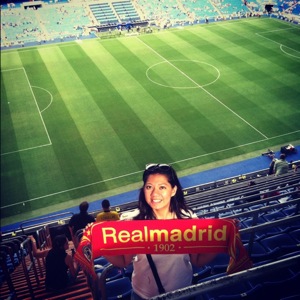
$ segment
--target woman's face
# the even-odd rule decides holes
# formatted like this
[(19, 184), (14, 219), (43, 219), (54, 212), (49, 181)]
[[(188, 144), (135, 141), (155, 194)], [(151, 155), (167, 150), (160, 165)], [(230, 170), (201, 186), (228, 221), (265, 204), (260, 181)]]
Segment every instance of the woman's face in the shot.
[(177, 187), (172, 187), (168, 180), (167, 176), (162, 174), (150, 174), (143, 188), (144, 192), (146, 201), (151, 208), (155, 211), (164, 210), (169, 211), (171, 199), (171, 197), (175, 195)]

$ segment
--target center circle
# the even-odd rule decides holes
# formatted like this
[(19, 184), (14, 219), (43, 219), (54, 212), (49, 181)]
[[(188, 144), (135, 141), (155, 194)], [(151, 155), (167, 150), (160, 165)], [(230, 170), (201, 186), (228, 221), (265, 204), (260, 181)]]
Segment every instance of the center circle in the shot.
[(147, 69), (146, 74), (147, 78), (152, 82), (163, 87), (179, 89), (184, 89), (201, 88), (212, 84), (218, 80), (220, 76), (220, 71), (214, 66), (205, 62), (201, 62), (196, 60), (172, 60), (170, 61), (163, 61), (153, 65)]

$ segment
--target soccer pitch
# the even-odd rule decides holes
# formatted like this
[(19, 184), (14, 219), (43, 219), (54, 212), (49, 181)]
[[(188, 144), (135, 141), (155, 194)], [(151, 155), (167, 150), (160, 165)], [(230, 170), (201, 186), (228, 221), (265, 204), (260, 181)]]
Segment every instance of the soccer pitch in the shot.
[(1, 204), (2, 218), (13, 217), (15, 221), (20, 214), (51, 206), (49, 212), (60, 203), (92, 195), (140, 182), (143, 168), (149, 162), (171, 163), (179, 171), (271, 147), (300, 140), (300, 26), (272, 19), (252, 19), (234, 21), (166, 30), (153, 34), (102, 40), (98, 39), (5, 51), (1, 52)]

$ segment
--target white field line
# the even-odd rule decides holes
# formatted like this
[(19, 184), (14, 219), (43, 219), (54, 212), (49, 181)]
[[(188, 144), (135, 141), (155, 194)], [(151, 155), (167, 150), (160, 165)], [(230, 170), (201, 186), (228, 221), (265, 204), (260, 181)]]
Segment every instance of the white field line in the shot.
[(242, 117), (226, 105), (216, 97), (208, 91), (202, 86), (200, 85), (196, 82), (190, 77), (186, 74), (165, 58), (151, 47), (144, 42), (140, 39), (138, 38), (141, 42), (164, 61), (168, 63), (170, 65), (180, 73), (194, 84), (201, 89), (221, 105), (223, 106), (233, 114), (249, 126), (257, 132), (266, 139), (268, 139), (268, 137), (256, 128)]
[(46, 92), (50, 95), (50, 101), (48, 105), (42, 110), (40, 112), (42, 113), (50, 107), (53, 101), (53, 97), (52, 93), (51, 93), (47, 90), (41, 87), (36, 86), (32, 86), (33, 88), (37, 88), (42, 90)]
[(25, 75), (32, 94), (34, 100), (39, 114), (43, 125), (47, 136), (50, 144), (51, 146), (52, 142), (50, 138), (49, 134), (44, 121), (40, 110), (34, 94), (27, 74), (25, 68), (23, 68), (24, 72)]
[[(35, 149), (52, 145), (52, 141), (51, 140), (47, 129), (45, 124), (40, 110), (38, 105), (34, 94), (28, 77), (26, 71), (24, 67), (22, 68), (11, 69), (5, 70), (1, 70), (1, 72), (14, 71), (19, 70), (23, 70), (29, 87), (33, 98), (34, 100), (39, 114), (44, 128), (48, 139), (49, 143), (32, 147), (21, 149), (20, 149), (13, 151), (2, 153), (1, 152), (1, 156), (12, 154), (14, 153), (26, 151)], [(51, 99), (50, 103), (43, 111), (49, 107), (51, 105), (52, 101), (52, 95), (50, 94), (51, 95)]]
[(276, 41), (267, 37), (261, 34), (268, 33), (277, 32), (281, 31), (285, 31), (290, 30), (295, 28), (289, 28), (287, 29), (281, 29), (266, 31), (258, 33), (255, 33), (256, 35), (269, 41), (278, 45), (279, 45), (280, 49), (282, 52), (295, 58), (300, 58), (299, 56), (297, 56), (290, 54), (283, 50), (283, 46), (284, 47), (288, 49), (292, 50), (292, 51), (300, 54), (300, 51), (294, 49)]
[[(33, 198), (16, 203), (4, 206), (1, 206), (0, 209), (2, 209), (19, 205), (21, 205), (24, 203), (29, 203), (38, 200), (53, 196), (54, 196), (81, 189), (91, 186), (95, 186), (95, 185), (108, 182), (122, 178), (130, 177), (130, 176), (141, 173), (145, 170), (141, 170), (139, 171), (138, 171), (114, 177), (84, 185), (64, 190)], [(266, 140), (264, 139), (244, 144), (213, 152), (203, 154), (185, 159), (172, 162), (168, 163), (171, 165), (200, 158), (205, 157), (206, 157), (213, 154), (220, 153), (236, 149), (255, 144), (256, 144)], [(300, 130), (297, 130), (292, 132), (272, 137), (267, 139), (270, 140), (278, 138), (299, 132), (300, 132)]]
[[(136, 174), (141, 173), (144, 171), (142, 170), (118, 176), (95, 182), (89, 184), (76, 187), (69, 189), (64, 190), (49, 194), (38, 197), (33, 198), (13, 204), (4, 206), (1, 206), (0, 209), (16, 206), (25, 203), (29, 203), (38, 200), (53, 196), (58, 195), (72, 191), (85, 188), (91, 186), (115, 180), (122, 178), (129, 177)], [(240, 148), (265, 141), (265, 139), (262, 139), (257, 141), (225, 149), (209, 153), (204, 154), (173, 162), (169, 164), (174, 164), (192, 160), (204, 157), (206, 157), (213, 154), (220, 153)], [(300, 132), (300, 130), (296, 130), (296, 131), (268, 138), (266, 140), (270, 140), (278, 138), (299, 132)], [(28, 49), (28, 51), (32, 51), (34, 49)], [(270, 40), (273, 42), (275, 41)], [(225, 24), (228, 25), (230, 24)]]

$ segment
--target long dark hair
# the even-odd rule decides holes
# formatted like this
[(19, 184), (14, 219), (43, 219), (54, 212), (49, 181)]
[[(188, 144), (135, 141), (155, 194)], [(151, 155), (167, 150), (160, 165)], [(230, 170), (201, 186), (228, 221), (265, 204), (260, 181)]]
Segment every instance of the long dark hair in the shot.
[(67, 241), (67, 238), (65, 234), (61, 234), (63, 235), (57, 235), (53, 240), (52, 247), (55, 251), (59, 251), (61, 250), (65, 251), (64, 246)]
[(140, 190), (139, 195), (138, 207), (139, 206), (140, 213), (134, 218), (135, 220), (156, 219), (156, 218), (152, 209), (146, 201), (144, 191), (144, 187), (147, 180), (150, 175), (155, 174), (161, 174), (166, 176), (173, 189), (176, 185), (177, 189), (175, 195), (171, 197), (170, 208), (170, 212), (175, 214), (178, 219), (191, 218), (193, 211), (187, 206), (184, 198), (184, 194), (179, 180), (175, 170), (171, 166), (164, 164), (152, 164), (147, 167), (146, 168), (143, 174), (143, 186)]

